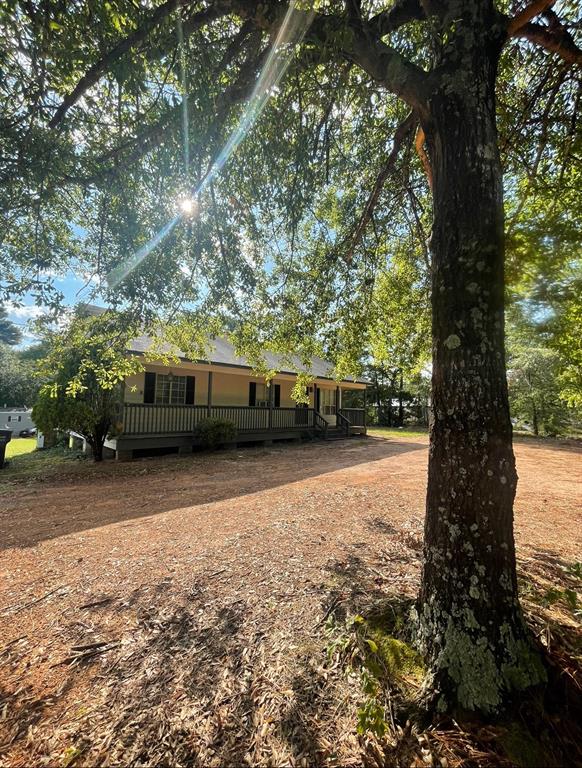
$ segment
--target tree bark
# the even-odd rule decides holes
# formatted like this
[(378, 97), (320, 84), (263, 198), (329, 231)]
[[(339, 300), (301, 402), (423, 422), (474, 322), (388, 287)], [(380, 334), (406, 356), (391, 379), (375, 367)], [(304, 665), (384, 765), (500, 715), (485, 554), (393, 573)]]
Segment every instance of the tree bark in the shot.
[(404, 423), (404, 417), (403, 394), (403, 372), (401, 368), (399, 379), (399, 392), (398, 399), (399, 403), (398, 412), (398, 426), (402, 427)]
[(382, 425), (383, 423), (382, 402), (380, 385), (377, 374), (375, 378), (376, 390), (376, 395), (377, 417), (377, 421), (379, 425)]
[[(495, 121), (495, 77), (501, 42), (495, 39), (495, 19), (473, 18), (458, 32), (461, 36), (448, 60), (445, 51), (441, 81), (429, 101), (429, 115), (424, 124), (433, 172), (432, 297), (433, 357), (432, 394), (433, 421), (431, 426), (423, 573), (418, 605), (419, 640), (429, 666), (425, 693), (438, 710), (476, 710), (489, 714), (502, 710), (513, 692), (540, 682), (545, 675), (524, 623), (518, 599), (513, 522), (513, 502), (517, 483), (506, 379), (504, 345), (504, 235), (502, 180)], [(479, 10), (487, 3), (473, 3)]]
[(108, 419), (104, 419), (95, 425), (93, 433), (88, 437), (88, 441), (91, 446), (93, 454), (93, 458), (95, 462), (99, 462), (103, 460), (103, 455), (104, 443), (111, 426), (111, 421)]
[(92, 450), (93, 456), (93, 460), (96, 462), (101, 462), (103, 459), (103, 453), (104, 441), (98, 437), (97, 437), (90, 442)]
[(396, 382), (397, 370), (393, 370), (391, 376), (389, 380), (389, 392), (387, 401), (388, 403), (388, 426), (392, 427), (396, 425), (394, 415), (393, 404), (393, 400), (395, 396), (396, 392)]

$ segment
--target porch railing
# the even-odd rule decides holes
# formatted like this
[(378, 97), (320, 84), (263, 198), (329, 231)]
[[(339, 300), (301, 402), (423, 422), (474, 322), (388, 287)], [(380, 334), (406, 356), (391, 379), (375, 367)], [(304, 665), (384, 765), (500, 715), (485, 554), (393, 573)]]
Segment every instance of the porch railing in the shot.
[(349, 421), (351, 426), (366, 426), (365, 409), (361, 408), (341, 408), (338, 413), (345, 417)]
[(281, 430), (301, 428), (313, 428), (314, 424), (314, 413), (313, 409), (303, 408), (286, 407), (282, 408), (274, 408), (271, 412), (271, 428), (277, 430)]
[(137, 435), (169, 433), (174, 434), (186, 434), (191, 433), (195, 430), (196, 424), (207, 416), (207, 410), (206, 406), (184, 405), (127, 404), (123, 405), (123, 426), (122, 433), (126, 435)]
[(258, 431), (263, 431), (268, 429), (269, 408), (260, 407), (240, 406), (212, 406), (210, 410), (210, 417), (230, 420), (235, 423), (239, 432)]
[(273, 408), (242, 406), (211, 406), (210, 410), (204, 405), (170, 405), (125, 403), (123, 407), (123, 435), (172, 434), (192, 434), (200, 421), (208, 417), (226, 419), (234, 422), (239, 432), (257, 432), (313, 429), (324, 432), (327, 428), (327, 423), (313, 408)]

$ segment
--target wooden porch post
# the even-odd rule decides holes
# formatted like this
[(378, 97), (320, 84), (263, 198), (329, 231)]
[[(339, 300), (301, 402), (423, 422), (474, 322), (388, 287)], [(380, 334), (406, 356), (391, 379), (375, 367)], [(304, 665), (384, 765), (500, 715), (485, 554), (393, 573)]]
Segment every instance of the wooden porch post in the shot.
[(213, 372), (209, 370), (208, 375), (208, 379), (207, 402), (207, 413), (209, 419), (211, 417), (212, 401), (212, 392)]
[(367, 424), (367, 385), (363, 393), (363, 403), (364, 411), (363, 418), (364, 426), (368, 425)]
[(272, 379), (269, 386), (269, 399), (268, 422), (268, 427), (270, 431), (272, 428), (272, 416), (273, 412), (274, 392), (275, 387), (274, 386), (274, 382)]
[(336, 386), (335, 400), (336, 420), (336, 425), (338, 424), (338, 420), (337, 415), (341, 407), (341, 391), (339, 386)]

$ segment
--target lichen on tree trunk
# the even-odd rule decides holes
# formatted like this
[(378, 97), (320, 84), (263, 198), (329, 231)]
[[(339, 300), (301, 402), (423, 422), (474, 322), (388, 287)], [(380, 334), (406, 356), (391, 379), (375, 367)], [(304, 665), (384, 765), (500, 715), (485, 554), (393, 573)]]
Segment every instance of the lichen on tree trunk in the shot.
[(492, 713), (501, 709), (515, 691), (539, 683), (545, 674), (525, 626), (518, 599), (513, 522), (513, 504), (517, 483), (507, 391), (504, 351), (504, 255), (502, 179), (495, 122), (495, 75), (501, 43), (495, 39), (494, 24), (476, 17), (463, 30), (459, 23), (456, 35), (463, 35), (449, 55), (443, 54), (444, 75), (437, 90), (432, 94), (424, 126), (432, 165), (434, 218), (431, 242), (432, 260), (433, 364), (432, 394), (434, 419), (431, 428), (423, 574), (418, 604), (419, 641), (430, 669), (426, 690), (431, 691), (439, 710), (464, 709)]

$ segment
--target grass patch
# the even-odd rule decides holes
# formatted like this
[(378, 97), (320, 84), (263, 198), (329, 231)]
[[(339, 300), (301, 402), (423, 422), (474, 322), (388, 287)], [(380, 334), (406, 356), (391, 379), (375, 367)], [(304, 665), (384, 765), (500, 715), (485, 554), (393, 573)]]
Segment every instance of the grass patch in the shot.
[(5, 456), (9, 459), (22, 455), (28, 454), (36, 450), (36, 440), (35, 436), (30, 438), (14, 438), (7, 444)]
[(428, 428), (416, 427), (408, 427), (396, 428), (376, 426), (368, 426), (368, 434), (373, 436), (396, 439), (404, 437), (428, 437)]
[(31, 444), (24, 450), (17, 448), (16, 452), (8, 455), (9, 462), (2, 471), (3, 486), (11, 482), (29, 482), (54, 478), (60, 475), (68, 475), (72, 471), (78, 471), (80, 464), (86, 465), (87, 463), (84, 459), (80, 459), (78, 452), (70, 450), (61, 446), (40, 450), (35, 450), (36, 446), (35, 440), (20, 439), (14, 442), (26, 442)]
[[(66, 482), (80, 479), (90, 481), (102, 478), (116, 478), (140, 476), (185, 470), (190, 471), (195, 467), (197, 472), (209, 459), (216, 462), (216, 455), (211, 456), (205, 453), (180, 456), (176, 454), (161, 456), (152, 456), (137, 458), (130, 462), (118, 462), (110, 459), (99, 462), (95, 462), (78, 450), (72, 450), (62, 445), (51, 448), (22, 453), (7, 460), (6, 466), (0, 473), (0, 497), (5, 493), (10, 493), (10, 486), (40, 482)], [(239, 460), (236, 456), (228, 461)], [(252, 449), (248, 455), (252, 457)]]

